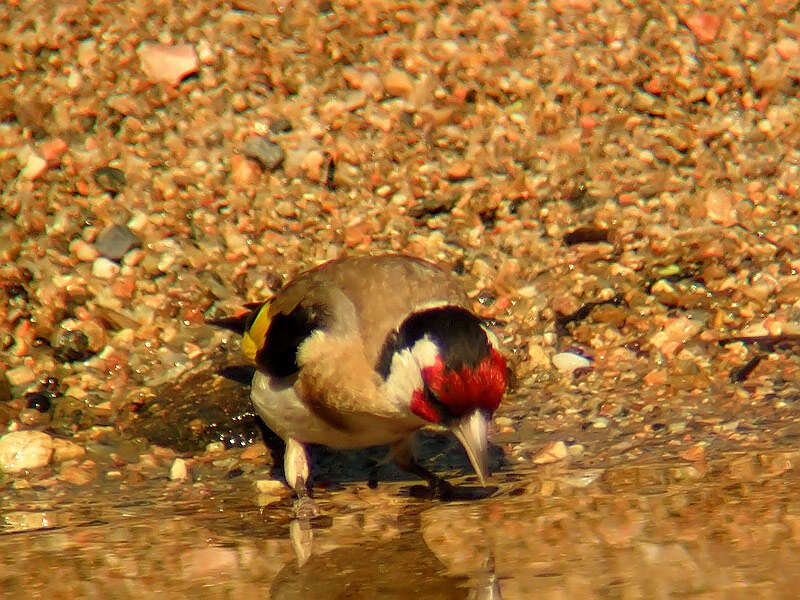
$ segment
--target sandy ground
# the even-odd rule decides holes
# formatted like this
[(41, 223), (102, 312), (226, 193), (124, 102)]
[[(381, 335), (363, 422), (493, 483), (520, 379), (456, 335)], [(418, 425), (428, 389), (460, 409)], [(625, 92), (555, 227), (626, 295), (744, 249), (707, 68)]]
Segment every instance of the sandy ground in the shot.
[[(27, 444), (21, 469), (6, 461), (0, 474), (0, 554), (13, 568), (0, 573), (2, 588), (51, 596), (131, 595), (140, 577), (173, 594), (251, 593), (273, 586), (275, 597), (299, 597), (315, 584), (333, 593), (342, 564), (426, 565), (416, 595), (431, 598), (499, 587), (505, 597), (723, 597), (791, 597), (800, 532), (798, 493), (800, 369), (800, 197), (800, 18), (792, 2), (630, 2), (607, 0), (554, 0), (550, 2), (197, 2), (174, 7), (147, 1), (4, 3), (0, 17), (0, 433), (25, 432), (4, 442)], [(240, 361), (233, 338), (202, 323), (264, 299), (301, 270), (343, 254), (391, 251), (423, 256), (459, 273), (479, 313), (494, 320), (515, 376), (494, 428), (497, 497), (447, 506), (407, 497), (409, 482), (390, 469), (376, 492), (365, 487), (367, 456), (319, 455), (318, 495), (329, 519), (315, 525), (313, 556), (301, 561), (304, 532), (292, 531), (286, 492), (262, 482), (274, 460), (247, 405), (246, 389), (213, 374)], [(458, 475), (469, 471), (457, 447), (426, 437), (422, 450), (438, 469)], [(409, 581), (380, 580), (380, 568), (351, 578), (362, 597), (389, 597)], [(43, 573), (66, 572), (57, 595)]]

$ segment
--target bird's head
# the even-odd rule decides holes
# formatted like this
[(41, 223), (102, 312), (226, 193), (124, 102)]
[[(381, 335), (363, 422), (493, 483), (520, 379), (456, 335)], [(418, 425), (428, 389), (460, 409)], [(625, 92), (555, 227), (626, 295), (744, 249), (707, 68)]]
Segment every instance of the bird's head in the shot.
[(412, 360), (419, 370), (421, 384), (411, 392), (409, 411), (430, 423), (446, 427), (452, 431), (463, 445), (482, 484), (488, 475), (488, 425), (492, 415), (498, 406), (507, 384), (507, 364), (498, 349), (496, 339), (479, 318), (463, 308), (444, 306), (416, 312), (405, 320), (384, 347), (382, 358), (383, 363), (402, 357)]

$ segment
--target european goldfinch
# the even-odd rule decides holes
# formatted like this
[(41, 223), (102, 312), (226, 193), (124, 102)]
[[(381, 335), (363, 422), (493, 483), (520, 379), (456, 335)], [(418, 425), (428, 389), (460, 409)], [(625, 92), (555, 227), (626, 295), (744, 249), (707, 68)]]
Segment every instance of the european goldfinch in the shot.
[(242, 352), (256, 367), (251, 389), (252, 403), (267, 426), (286, 441), (284, 468), (287, 481), (301, 499), (307, 497), (309, 472), (306, 444), (319, 444), (339, 449), (391, 444), (390, 456), (402, 468), (427, 480), (434, 492), (445, 493), (451, 486), (416, 463), (409, 443), (413, 433), (426, 425), (448, 428), (460, 440), (481, 483), (485, 485), (488, 469), (487, 427), (493, 412), (497, 409), (507, 384), (507, 369), (494, 334), (467, 308), (469, 300), (455, 277), (424, 260), (402, 255), (343, 257), (300, 274), (266, 303), (250, 305), (250, 314), (211, 322), (242, 334)]

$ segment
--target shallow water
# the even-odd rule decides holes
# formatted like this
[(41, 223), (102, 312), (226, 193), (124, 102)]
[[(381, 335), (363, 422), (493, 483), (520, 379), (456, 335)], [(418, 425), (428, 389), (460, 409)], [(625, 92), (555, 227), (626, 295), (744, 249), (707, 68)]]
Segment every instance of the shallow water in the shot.
[(650, 464), (584, 469), (548, 465), (533, 469), (508, 469), (494, 476), (499, 489), (490, 499), (446, 503), (409, 497), (409, 482), (381, 483), (375, 491), (360, 483), (315, 490), (323, 515), (311, 521), (294, 520), (288, 495), (260, 509), (251, 484), (244, 479), (183, 483), (149, 480), (136, 485), (97, 483), (88, 488), (12, 489), (4, 495), (0, 553), (4, 562), (0, 583), (5, 596), (64, 598), (89, 597), (124, 598), (159, 593), (172, 597), (369, 598), (545, 598), (790, 597), (800, 580), (800, 501), (797, 471), (799, 452), (730, 453), (704, 465)]

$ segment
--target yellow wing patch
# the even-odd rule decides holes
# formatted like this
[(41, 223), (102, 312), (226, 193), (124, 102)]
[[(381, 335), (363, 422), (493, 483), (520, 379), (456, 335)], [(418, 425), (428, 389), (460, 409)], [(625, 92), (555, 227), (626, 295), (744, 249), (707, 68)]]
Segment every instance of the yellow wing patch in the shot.
[(258, 311), (250, 326), (244, 333), (241, 345), (244, 355), (251, 361), (255, 362), (256, 355), (263, 346), (265, 342), (265, 338), (271, 322), (270, 310), (270, 303), (266, 302)]

